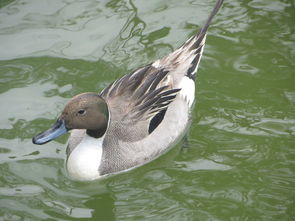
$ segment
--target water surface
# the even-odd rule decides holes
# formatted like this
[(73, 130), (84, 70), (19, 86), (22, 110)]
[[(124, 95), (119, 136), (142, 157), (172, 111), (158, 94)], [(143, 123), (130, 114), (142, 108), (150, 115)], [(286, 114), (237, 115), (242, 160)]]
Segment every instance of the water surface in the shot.
[(293, 220), (295, 216), (295, 110), (295, 6), (292, 0), (226, 1), (210, 28), (204, 55), (199, 68), (197, 82), (197, 100), (193, 115), (193, 122), (187, 138), (165, 155), (149, 164), (135, 170), (98, 181), (82, 183), (70, 180), (64, 168), (66, 136), (43, 146), (36, 146), (31, 143), (31, 137), (50, 126), (70, 97), (85, 91), (100, 91), (112, 81), (140, 66), (147, 64), (172, 51), (200, 28), (216, 1), (138, 0), (79, 1), (67, 0), (5, 0), (0, 3), (0, 159), (1, 166), (0, 191), (0, 215), (2, 220), (177, 220)]

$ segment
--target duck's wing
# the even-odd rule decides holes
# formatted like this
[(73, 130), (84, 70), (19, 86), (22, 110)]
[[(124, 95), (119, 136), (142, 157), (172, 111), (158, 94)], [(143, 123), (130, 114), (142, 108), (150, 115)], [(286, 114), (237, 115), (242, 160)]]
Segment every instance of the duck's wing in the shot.
[(218, 0), (213, 10), (209, 16), (205, 24), (196, 35), (187, 40), (181, 47), (168, 55), (144, 67), (139, 69), (132, 73), (124, 76), (120, 79), (116, 81), (102, 91), (100, 95), (105, 99), (109, 106), (111, 117), (109, 128), (116, 137), (116, 139), (132, 142), (142, 139), (151, 133), (161, 122), (170, 103), (178, 96), (186, 101), (189, 107), (193, 105), (195, 90), (195, 76), (202, 54), (205, 43), (207, 31), (212, 19), (222, 5), (223, 0)]
[(175, 98), (180, 89), (176, 88), (173, 88), (173, 83), (169, 74), (169, 71), (164, 68), (156, 68), (152, 65), (148, 65), (130, 74), (124, 76), (120, 79), (114, 82), (102, 91), (100, 95), (105, 99), (109, 107), (110, 113), (110, 123), (109, 127), (112, 131), (113, 134), (116, 134), (117, 138), (124, 141), (128, 140), (130, 142), (142, 139), (149, 134), (155, 125), (155, 121), (151, 120), (159, 114), (162, 113), (166, 110), (168, 106)]

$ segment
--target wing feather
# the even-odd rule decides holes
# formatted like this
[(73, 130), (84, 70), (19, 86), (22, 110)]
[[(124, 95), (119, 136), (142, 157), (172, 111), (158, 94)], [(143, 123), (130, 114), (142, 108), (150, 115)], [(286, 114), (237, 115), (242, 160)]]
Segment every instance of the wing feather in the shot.
[[(149, 134), (149, 126), (152, 118), (162, 111), (167, 109), (169, 104), (175, 99), (180, 89), (174, 88), (169, 76), (170, 72), (163, 68), (157, 68), (151, 65), (147, 65), (130, 74), (126, 75), (114, 82), (102, 91), (100, 95), (105, 99), (108, 104), (111, 115), (110, 128), (114, 128), (115, 132), (122, 141), (127, 137), (137, 139), (145, 137)], [(134, 133), (138, 133), (140, 135), (134, 136)]]

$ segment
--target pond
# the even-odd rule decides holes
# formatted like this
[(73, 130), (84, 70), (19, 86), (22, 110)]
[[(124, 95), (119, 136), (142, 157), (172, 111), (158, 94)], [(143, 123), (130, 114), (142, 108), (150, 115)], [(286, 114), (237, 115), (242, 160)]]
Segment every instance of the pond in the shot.
[(173, 51), (201, 27), (215, 4), (215, 0), (193, 0), (189, 1), (167, 0), (104, 0), (100, 1), (84, 0), (3, 0), (0, 4), (0, 157), (1, 166), (0, 193), (0, 220), (101, 220), (105, 221), (120, 220), (173, 220), (177, 221), (216, 220), (293, 220), (295, 215), (295, 6), (292, 0), (268, 0), (226, 1), (214, 20), (209, 30), (205, 50), (197, 75), (196, 103), (192, 115), (193, 121), (187, 137), (166, 154), (146, 165), (131, 171), (93, 182), (79, 182), (70, 179), (65, 171), (64, 164), (67, 135), (42, 146), (32, 145), (31, 138), (51, 125), (70, 98), (79, 93), (89, 91), (99, 92), (114, 80)]

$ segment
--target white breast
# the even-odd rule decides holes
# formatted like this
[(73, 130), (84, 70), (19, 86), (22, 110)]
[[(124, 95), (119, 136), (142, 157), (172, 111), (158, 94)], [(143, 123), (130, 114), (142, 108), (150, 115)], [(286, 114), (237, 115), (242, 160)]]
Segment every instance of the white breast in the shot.
[(80, 144), (73, 150), (68, 158), (66, 167), (69, 174), (72, 178), (79, 180), (92, 180), (96, 179), (100, 177), (99, 170), (98, 170), (101, 162), (102, 154), (102, 145), (103, 137), (98, 139), (90, 137), (86, 134)]

